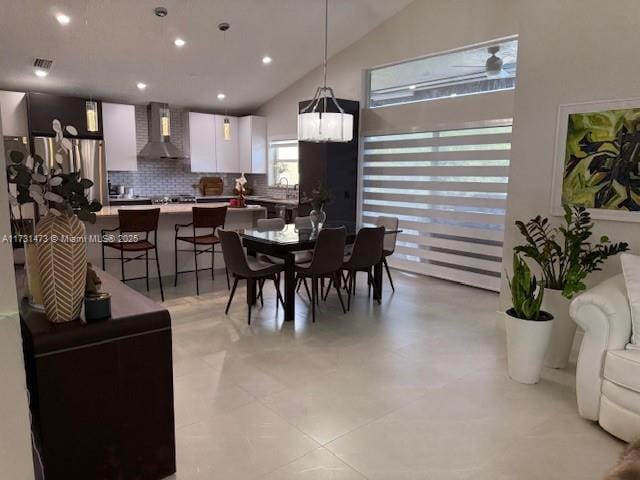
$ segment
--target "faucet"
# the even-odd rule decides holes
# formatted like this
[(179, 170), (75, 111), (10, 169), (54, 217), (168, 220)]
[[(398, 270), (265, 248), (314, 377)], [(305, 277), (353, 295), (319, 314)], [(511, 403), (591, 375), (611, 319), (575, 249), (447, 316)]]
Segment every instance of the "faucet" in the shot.
[(283, 176), (278, 181), (278, 186), (282, 188), (283, 184), (283, 181), (286, 182), (285, 187), (286, 188), (285, 197), (287, 200), (291, 198), (289, 182), (287, 178)]

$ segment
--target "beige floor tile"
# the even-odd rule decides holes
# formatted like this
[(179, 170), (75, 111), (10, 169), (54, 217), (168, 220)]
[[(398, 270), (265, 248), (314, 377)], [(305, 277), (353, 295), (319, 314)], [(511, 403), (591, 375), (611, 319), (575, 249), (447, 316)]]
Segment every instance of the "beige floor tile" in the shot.
[(316, 443), (266, 408), (256, 403), (251, 403), (226, 414), (215, 416), (206, 421), (178, 429), (176, 433), (178, 478), (217, 480), (239, 480), (259, 478), (299, 458), (318, 447)]
[(265, 477), (264, 480), (364, 480), (365, 477), (347, 465), (330, 452), (323, 448), (319, 448), (311, 452), (291, 463), (278, 469)]

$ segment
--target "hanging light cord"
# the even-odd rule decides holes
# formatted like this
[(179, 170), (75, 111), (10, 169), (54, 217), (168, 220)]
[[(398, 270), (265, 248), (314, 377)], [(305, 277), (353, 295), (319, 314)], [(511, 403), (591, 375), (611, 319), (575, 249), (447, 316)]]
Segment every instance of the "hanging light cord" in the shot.
[(324, 54), (324, 62), (323, 83), (323, 87), (327, 87), (327, 67), (328, 45), (328, 0), (325, 0), (325, 31)]

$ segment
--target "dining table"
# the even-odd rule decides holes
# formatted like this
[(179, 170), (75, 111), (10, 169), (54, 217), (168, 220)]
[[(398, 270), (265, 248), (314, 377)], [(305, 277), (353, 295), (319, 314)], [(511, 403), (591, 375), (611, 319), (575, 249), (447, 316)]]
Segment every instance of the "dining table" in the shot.
[[(281, 230), (264, 231), (253, 229), (246, 229), (241, 232), (242, 241), (248, 255), (255, 256), (262, 254), (282, 259), (284, 263), (284, 321), (293, 321), (295, 317), (296, 273), (295, 252), (313, 250), (320, 230), (301, 228), (296, 228), (295, 224), (286, 224)], [(326, 222), (322, 228), (333, 228), (344, 227), (346, 231), (346, 244), (354, 243), (357, 232), (357, 224), (348, 222)], [(382, 260), (374, 266), (373, 279), (373, 298), (379, 301), (382, 297), (382, 287), (383, 267)], [(257, 298), (256, 281), (249, 281), (247, 289), (247, 302), (250, 306), (256, 303)], [(386, 233), (394, 233), (393, 230)]]

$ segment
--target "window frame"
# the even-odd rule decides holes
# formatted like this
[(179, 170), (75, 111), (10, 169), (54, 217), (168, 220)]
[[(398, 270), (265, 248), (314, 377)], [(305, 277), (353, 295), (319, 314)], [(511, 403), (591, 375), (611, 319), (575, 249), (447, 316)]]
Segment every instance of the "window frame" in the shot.
[[(267, 143), (268, 151), (268, 178), (267, 183), (269, 188), (277, 188), (281, 186), (278, 183), (279, 179), (274, 174), (274, 168), (276, 161), (274, 157), (274, 150), (273, 145), (280, 143), (295, 143), (297, 147), (299, 143), (296, 135), (284, 135), (270, 136)], [(299, 175), (299, 153), (296, 160), (284, 161), (279, 162), (296, 163), (298, 166), (298, 177)]]

